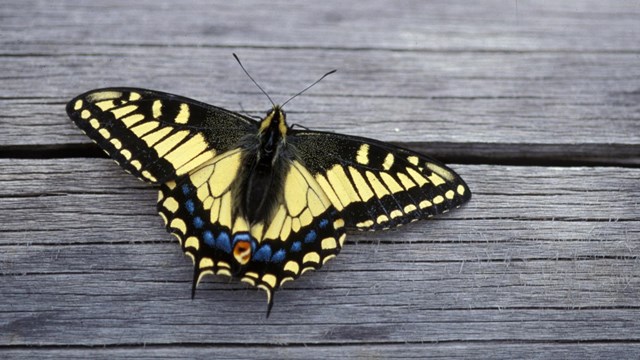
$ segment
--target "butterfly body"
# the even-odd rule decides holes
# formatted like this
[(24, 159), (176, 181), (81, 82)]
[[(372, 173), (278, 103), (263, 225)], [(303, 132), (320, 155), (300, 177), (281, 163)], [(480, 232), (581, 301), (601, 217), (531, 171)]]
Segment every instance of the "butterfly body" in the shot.
[(178, 238), (183, 249), (194, 261), (193, 291), (203, 275), (212, 274), (236, 277), (267, 292), (269, 309), (273, 303), (272, 293), (286, 282), (295, 279), (308, 270), (318, 269), (341, 250), (348, 229), (375, 230), (390, 228), (448, 211), (469, 200), (471, 193), (462, 179), (445, 165), (412, 151), (369, 139), (309, 130), (295, 130), (287, 126), (285, 112), (277, 105), (259, 122), (240, 114), (176, 95), (136, 88), (108, 88), (90, 91), (75, 98), (67, 106), (67, 112), (76, 124), (124, 169), (147, 182), (159, 184), (158, 211), (165, 222), (168, 231)]

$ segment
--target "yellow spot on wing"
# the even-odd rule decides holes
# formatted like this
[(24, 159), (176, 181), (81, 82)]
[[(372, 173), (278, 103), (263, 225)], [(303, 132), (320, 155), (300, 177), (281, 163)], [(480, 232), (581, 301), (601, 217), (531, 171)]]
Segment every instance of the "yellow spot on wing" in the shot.
[(156, 122), (145, 122), (130, 129), (136, 136), (141, 137), (148, 133), (157, 127), (158, 127), (158, 123)]
[(411, 188), (416, 186), (416, 185), (408, 176), (403, 173), (400, 172), (396, 174), (397, 176), (400, 180), (404, 188), (407, 190), (411, 189)]
[(137, 160), (134, 160), (130, 162), (130, 165), (137, 169), (138, 170), (140, 170), (142, 167), (141, 163)]
[(158, 119), (161, 117), (162, 113), (162, 102), (159, 100), (155, 100), (153, 104), (152, 105), (152, 110), (153, 118)]
[(389, 170), (392, 166), (394, 162), (394, 156), (392, 153), (388, 153), (388, 154), (385, 158), (383, 164), (383, 169), (385, 170)]
[(431, 175), (427, 177), (435, 186), (438, 186), (442, 184), (445, 184), (445, 181), (440, 176), (435, 173), (432, 173)]
[(280, 238), (284, 241), (288, 239), (291, 232), (292, 218), (287, 216), (282, 226), (282, 229), (280, 234)]
[(175, 147), (188, 135), (189, 135), (189, 131), (186, 130), (182, 130), (161, 141), (161, 142), (154, 146), (154, 148), (158, 154), (159, 157), (162, 157)]
[(175, 149), (174, 148), (171, 152), (164, 156), (164, 159), (168, 161), (177, 169), (185, 163), (192, 159), (199, 154), (206, 150), (208, 146), (207, 142), (201, 134), (197, 134)]
[(226, 227), (231, 228), (231, 213), (232, 209), (231, 202), (231, 193), (227, 192), (222, 196), (221, 200), (220, 213), (218, 221), (221, 225)]
[(408, 173), (419, 186), (422, 186), (428, 182), (423, 175), (418, 172), (412, 168), (408, 167), (406, 168)]
[(335, 165), (333, 168), (327, 171), (327, 177), (336, 194), (343, 205), (346, 206), (353, 202), (361, 201), (356, 191), (353, 187), (346, 174), (343, 167), (340, 165)]
[(415, 205), (411, 204), (408, 205), (404, 207), (404, 211), (405, 213), (409, 213), (415, 211), (417, 209)]
[(302, 226), (305, 226), (311, 223), (313, 219), (313, 217), (309, 209), (304, 210), (302, 213), (299, 217), (300, 221)]
[(362, 176), (360, 172), (353, 167), (349, 166), (349, 171), (354, 182), (355, 187), (363, 201), (367, 201), (372, 198), (374, 194), (364, 178)]
[(363, 228), (367, 228), (373, 225), (374, 223), (374, 221), (372, 220), (366, 220), (364, 221), (357, 224), (356, 223), (356, 227)]
[(433, 198), (433, 203), (435, 204), (439, 204), (443, 202), (444, 200), (445, 199), (441, 196), (439, 195)]
[(388, 189), (393, 193), (397, 193), (403, 191), (403, 189), (391, 175), (385, 172), (381, 172), (383, 173), (380, 173), (380, 176), (384, 182), (387, 186)]
[(319, 174), (320, 175), (316, 175), (316, 180), (330, 201), (338, 211), (342, 210), (344, 207), (338, 197), (334, 191), (332, 187), (327, 180), (323, 175)]
[(264, 239), (276, 239), (279, 237), (286, 215), (286, 211), (284, 206), (280, 205), (276, 214), (273, 218), (269, 227), (267, 231), (264, 236)]
[(189, 108), (188, 104), (184, 103), (183, 102), (180, 106), (180, 110), (178, 114), (175, 119), (175, 123), (182, 124), (186, 124), (188, 121), (190, 114)]
[(74, 110), (76, 110), (76, 111), (82, 108), (83, 106), (83, 100), (80, 99), (78, 100), (74, 103)]
[(122, 118), (121, 120), (126, 127), (129, 128), (132, 126), (145, 118), (144, 115), (140, 114), (132, 114), (132, 115)]
[(164, 207), (171, 212), (174, 213), (178, 210), (179, 206), (178, 202), (172, 197), (167, 197), (169, 198), (166, 198), (163, 204)]
[(170, 224), (170, 228), (179, 230), (183, 235), (186, 234), (186, 226), (185, 222), (181, 219), (180, 218), (176, 218), (172, 220)]
[(140, 94), (135, 92), (131, 92), (129, 96), (129, 100), (132, 101), (140, 100), (141, 96)]
[(250, 284), (251, 286), (255, 286), (255, 280), (251, 278), (245, 276), (240, 279), (241, 281)]
[(297, 275), (300, 269), (298, 263), (294, 261), (288, 261), (285, 265), (284, 269), (285, 271), (289, 271)]
[(426, 166), (427, 168), (436, 173), (448, 181), (453, 181), (455, 177), (451, 172), (435, 164), (431, 163), (427, 163)]
[(122, 145), (122, 143), (117, 139), (114, 138), (110, 140), (111, 144), (117, 149), (121, 149)]
[(90, 102), (97, 102), (102, 100), (113, 99), (118, 99), (122, 97), (122, 92), (112, 91), (101, 91), (103, 92), (99, 92), (93, 93), (88, 95), (87, 98)]
[(199, 246), (199, 241), (195, 236), (191, 236), (187, 238), (185, 242), (184, 247), (187, 248), (191, 247), (197, 250), (198, 250)]
[(403, 216), (403, 213), (399, 210), (395, 209), (390, 212), (390, 216), (392, 220), (393, 219)]
[(141, 172), (142, 176), (152, 182), (156, 182), (157, 180), (149, 171), (145, 170)]
[(320, 262), (320, 257), (318, 253), (316, 252), (309, 252), (311, 253), (307, 253), (303, 258), (303, 263), (311, 262), (319, 264)]
[(361, 164), (366, 165), (369, 163), (369, 159), (368, 155), (369, 151), (369, 144), (363, 143), (360, 147), (357, 152), (356, 159), (357, 162)]
[(100, 125), (98, 121), (94, 118), (89, 121), (90, 125), (95, 129), (98, 129)]
[(465, 192), (465, 187), (462, 185), (458, 185), (457, 190), (457, 192), (459, 195), (463, 195)]
[(211, 258), (205, 257), (200, 260), (199, 267), (201, 269), (206, 268), (210, 268), (214, 266), (214, 263)]
[(247, 232), (249, 231), (249, 227), (246, 221), (243, 217), (237, 217), (233, 226), (232, 231), (233, 233), (240, 232)]
[(266, 274), (262, 276), (262, 281), (267, 284), (272, 288), (274, 288), (276, 284), (277, 279), (275, 275), (271, 274)]
[(128, 114), (136, 110), (138, 107), (134, 105), (128, 105), (123, 107), (112, 110), (111, 111), (115, 117), (119, 119)]
[(448, 199), (454, 199), (452, 198), (456, 195), (455, 194), (453, 190), (449, 190), (445, 193), (445, 197)]
[(172, 129), (168, 127), (155, 131), (148, 134), (143, 137), (142, 140), (145, 141), (148, 146), (152, 146), (156, 143), (162, 139), (172, 131)]
[(109, 139), (111, 135), (109, 131), (108, 130), (103, 128), (104, 129), (100, 129), (99, 132), (103, 137), (105, 139)]
[(430, 201), (426, 200), (424, 200), (419, 203), (419, 207), (422, 209), (429, 207), (433, 205)]
[(291, 216), (298, 216), (307, 205), (307, 196), (305, 196), (309, 187), (303, 175), (298, 171), (297, 167), (292, 166), (285, 180), (284, 189), (284, 197), (287, 208)]
[(80, 115), (82, 119), (88, 119), (91, 115), (91, 113), (87, 110), (83, 110)]
[(378, 198), (381, 198), (386, 195), (389, 195), (389, 191), (384, 187), (376, 175), (370, 171), (367, 171), (366, 174), (367, 178), (372, 186), (375, 193)]
[(116, 106), (113, 100), (107, 100), (103, 101), (97, 102), (94, 104), (99, 107), (102, 111), (106, 111)]
[(321, 248), (324, 250), (329, 250), (334, 249), (338, 246), (337, 245), (335, 238), (329, 237), (330, 238), (326, 238), (321, 241)]
[(127, 160), (131, 159), (131, 152), (125, 149), (121, 151), (120, 154)]
[(310, 211), (313, 216), (318, 216), (322, 214), (326, 209), (326, 208), (323, 204), (320, 199), (315, 192), (311, 191), (307, 191), (307, 203)]

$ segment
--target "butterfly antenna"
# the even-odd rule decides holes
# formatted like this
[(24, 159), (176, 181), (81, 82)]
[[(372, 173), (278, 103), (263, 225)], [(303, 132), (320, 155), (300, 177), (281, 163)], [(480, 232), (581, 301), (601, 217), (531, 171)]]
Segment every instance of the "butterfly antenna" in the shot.
[(275, 107), (275, 103), (267, 93), (256, 81), (249, 73), (245, 68), (238, 57), (234, 52), (233, 55), (237, 62), (238, 62), (242, 69), (245, 73), (251, 80), (261, 91), (269, 100), (274, 107)]
[(280, 106), (283, 107), (289, 102), (309, 89), (318, 83), (326, 77), (336, 72), (337, 70), (338, 69), (334, 69), (324, 74), (324, 75), (301, 91), (291, 97)]

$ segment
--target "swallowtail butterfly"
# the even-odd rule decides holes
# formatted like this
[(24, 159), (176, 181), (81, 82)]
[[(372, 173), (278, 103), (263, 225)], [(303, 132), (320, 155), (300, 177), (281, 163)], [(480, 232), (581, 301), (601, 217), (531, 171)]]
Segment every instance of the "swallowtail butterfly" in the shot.
[(88, 91), (68, 102), (66, 110), (72, 120), (126, 171), (146, 182), (160, 185), (157, 208), (169, 232), (177, 237), (183, 250), (194, 261), (193, 296), (197, 284), (206, 274), (232, 276), (266, 291), (270, 314), (274, 291), (309, 270), (315, 270), (337, 255), (344, 243), (347, 229), (370, 230), (387, 229), (445, 212), (470, 200), (471, 193), (464, 181), (451, 169), (439, 162), (416, 152), (367, 138), (293, 128), (286, 123), (286, 115), (281, 106), (275, 105), (260, 122), (247, 116), (184, 97), (156, 91), (134, 88), (106, 88)]

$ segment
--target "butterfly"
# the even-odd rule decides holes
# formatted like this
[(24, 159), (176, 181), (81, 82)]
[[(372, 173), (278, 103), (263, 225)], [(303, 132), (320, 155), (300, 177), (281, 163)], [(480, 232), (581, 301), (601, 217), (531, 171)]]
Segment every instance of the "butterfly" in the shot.
[(74, 123), (125, 170), (146, 182), (160, 185), (157, 208), (169, 232), (177, 237), (185, 254), (192, 258), (194, 265), (192, 295), (203, 276), (211, 274), (235, 277), (267, 292), (268, 317), (272, 307), (274, 291), (307, 271), (318, 269), (341, 251), (348, 229), (369, 230), (388, 229), (446, 212), (468, 201), (472, 194), (464, 181), (452, 170), (440, 162), (410, 150), (367, 138), (294, 128), (288, 125), (282, 106), (274, 105), (259, 122), (245, 115), (177, 95), (138, 88), (115, 87), (88, 91), (71, 100), (65, 109)]

